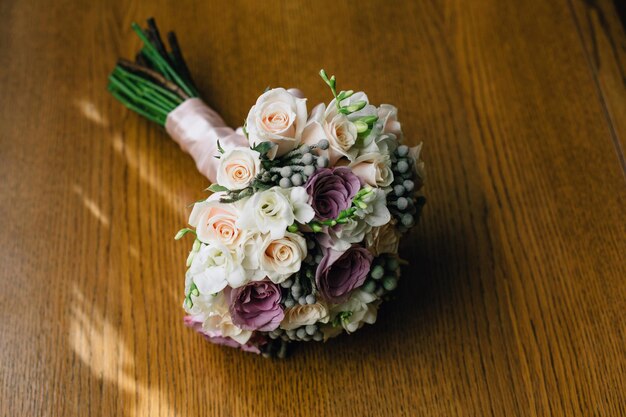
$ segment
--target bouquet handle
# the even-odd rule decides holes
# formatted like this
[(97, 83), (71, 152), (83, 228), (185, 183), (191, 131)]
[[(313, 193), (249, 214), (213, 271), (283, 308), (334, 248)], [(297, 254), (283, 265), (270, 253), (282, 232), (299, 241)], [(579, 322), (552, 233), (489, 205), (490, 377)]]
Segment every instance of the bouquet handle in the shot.
[(249, 146), (246, 137), (242, 134), (228, 126), (217, 112), (209, 107), (200, 98), (189, 98), (168, 114), (165, 125), (166, 130), (172, 139), (177, 142), (183, 151), (187, 153), (194, 159), (198, 171), (211, 181), (215, 184), (219, 160), (215, 157), (219, 155), (218, 144), (225, 149), (241, 146)]

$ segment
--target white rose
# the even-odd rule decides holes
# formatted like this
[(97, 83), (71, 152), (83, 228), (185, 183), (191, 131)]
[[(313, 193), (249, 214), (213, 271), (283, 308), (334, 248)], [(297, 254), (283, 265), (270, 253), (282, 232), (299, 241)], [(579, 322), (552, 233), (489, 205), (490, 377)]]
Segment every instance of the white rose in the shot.
[(209, 244), (202, 244), (199, 250), (194, 257), (190, 267), (187, 272), (188, 278), (193, 281), (201, 294), (212, 294), (217, 293), (224, 289), (228, 285), (234, 288), (244, 285), (246, 281), (244, 268), (241, 264), (242, 255), (241, 250), (231, 252), (226, 246), (218, 243), (211, 243)]
[(189, 219), (189, 224), (196, 228), (196, 234), (198, 239), (204, 243), (209, 243), (213, 242), (225, 245), (230, 249), (236, 248), (245, 234), (246, 233), (236, 226), (236, 222), (239, 216), (239, 212), (234, 205), (222, 203), (219, 200), (222, 194), (214, 194), (206, 200), (201, 202), (195, 203)]
[(346, 223), (329, 228), (328, 229), (327, 233), (320, 233), (316, 235), (318, 241), (323, 247), (330, 248), (336, 251), (343, 252), (352, 246), (352, 244), (362, 242), (367, 232), (371, 231), (371, 226), (364, 221), (359, 219), (349, 219)]
[(366, 248), (375, 256), (377, 256), (384, 253), (397, 254), (400, 240), (400, 235), (396, 227), (396, 221), (394, 220), (380, 227), (372, 228), (370, 232), (365, 235)]
[(315, 304), (299, 305), (286, 309), (284, 318), (280, 325), (281, 328), (285, 330), (291, 330), (303, 326), (314, 324), (319, 322), (323, 323), (327, 323), (329, 319), (328, 311), (325, 305), (320, 303), (313, 303)]
[(229, 190), (241, 190), (248, 187), (252, 182), (259, 171), (261, 167), (260, 154), (258, 152), (246, 147), (236, 147), (228, 150), (220, 156), (219, 166), (217, 172), (217, 183)]
[(258, 231), (262, 233), (269, 233), (272, 239), (277, 239), (284, 236), (287, 227), (293, 224), (296, 220), (301, 223), (306, 223), (312, 219), (314, 212), (308, 205), (304, 199), (307, 198), (306, 190), (302, 187), (296, 187), (286, 190), (279, 187), (273, 187), (268, 190), (256, 193), (244, 203), (242, 216), (238, 219), (238, 226), (242, 229), (246, 229)]
[(356, 214), (359, 218), (363, 219), (366, 223), (373, 227), (383, 226), (391, 220), (391, 215), (387, 206), (386, 195), (382, 189), (376, 188), (371, 188), (360, 199), (362, 206), (357, 207)]
[(287, 232), (284, 237), (277, 239), (266, 238), (259, 251), (260, 266), (270, 280), (277, 284), (281, 283), (294, 273), (300, 270), (301, 262), (307, 255), (307, 251), (306, 240), (299, 234)]
[[(330, 313), (331, 318), (335, 318), (339, 315), (339, 321), (341, 325), (348, 333), (352, 333), (361, 327), (366, 323), (371, 324), (375, 323), (377, 316), (377, 312), (380, 301), (374, 295), (361, 290), (356, 290), (345, 303), (332, 307)], [(328, 333), (330, 337), (334, 336), (336, 332), (330, 329), (322, 329), (325, 335)]]
[(300, 143), (302, 133), (307, 121), (306, 99), (298, 98), (282, 88), (276, 88), (266, 92), (259, 97), (255, 105), (251, 108), (246, 121), (246, 127), (250, 144), (253, 147), (263, 142), (271, 142), (276, 145), (268, 154), (270, 158), (281, 156), (297, 147)]

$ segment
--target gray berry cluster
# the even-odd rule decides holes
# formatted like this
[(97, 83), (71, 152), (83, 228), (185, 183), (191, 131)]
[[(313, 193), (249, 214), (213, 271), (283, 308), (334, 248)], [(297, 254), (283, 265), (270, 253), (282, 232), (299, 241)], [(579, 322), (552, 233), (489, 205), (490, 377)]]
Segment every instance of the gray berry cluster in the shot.
[(401, 232), (405, 232), (414, 225), (419, 216), (422, 207), (425, 203), (425, 198), (416, 196), (417, 189), (421, 184), (421, 179), (417, 177), (414, 159), (409, 156), (409, 148), (405, 145), (400, 145), (393, 154), (392, 161), (392, 168), (394, 175), (394, 180), (391, 191), (387, 196), (387, 200), (390, 211), (398, 223), (398, 228)]
[(306, 238), (308, 253), (301, 266), (301, 269), (292, 276), (280, 284), (283, 290), (283, 305), (288, 308), (298, 305), (313, 304), (317, 302), (317, 290), (315, 286), (315, 274), (317, 267), (321, 261), (322, 255), (313, 238)]
[(271, 182), (277, 184), (283, 188), (289, 188), (295, 186), (301, 186), (305, 184), (310, 176), (319, 168), (323, 168), (328, 167), (329, 161), (327, 157), (317, 155), (318, 149), (323, 150), (328, 149), (329, 145), (328, 140), (324, 139), (319, 141), (316, 145), (308, 145), (304, 144), (288, 153), (279, 160), (277, 165), (264, 172), (261, 179), (264, 182)]
[(268, 333), (269, 339), (279, 339), (286, 342), (295, 341), (323, 341), (323, 333), (317, 324), (312, 324), (310, 325), (302, 326), (295, 329), (286, 330), (279, 328)]
[(394, 290), (397, 286), (400, 273), (399, 261), (396, 255), (388, 254), (383, 254), (374, 259), (374, 260), (368, 277), (361, 288), (364, 291), (368, 293), (372, 293), (379, 298)]

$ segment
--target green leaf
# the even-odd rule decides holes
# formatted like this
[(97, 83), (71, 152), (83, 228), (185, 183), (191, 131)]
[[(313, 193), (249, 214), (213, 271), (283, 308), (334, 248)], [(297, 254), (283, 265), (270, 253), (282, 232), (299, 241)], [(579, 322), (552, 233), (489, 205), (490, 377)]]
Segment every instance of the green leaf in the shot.
[(216, 192), (220, 192), (229, 191), (227, 188), (218, 184), (212, 184), (206, 189), (209, 191), (216, 193)]
[(254, 180), (252, 184), (252, 188), (255, 190), (266, 190), (272, 187), (274, 185), (270, 184), (267, 184), (259, 180)]
[(218, 151), (222, 154), (226, 153), (225, 152), (220, 143), (219, 138), (217, 141), (217, 147)]
[(253, 148), (252, 149), (258, 152), (262, 155), (264, 155), (265, 154), (275, 146), (277, 146), (273, 143), (268, 141), (269, 142), (262, 142), (258, 144)]

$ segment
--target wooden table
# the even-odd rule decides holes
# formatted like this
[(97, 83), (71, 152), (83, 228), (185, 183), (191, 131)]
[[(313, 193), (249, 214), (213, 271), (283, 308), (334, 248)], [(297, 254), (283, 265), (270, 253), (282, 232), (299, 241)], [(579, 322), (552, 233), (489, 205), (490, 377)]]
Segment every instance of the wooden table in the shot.
[[(0, 416), (613, 416), (626, 415), (626, 248), (624, 139), (626, 135), (626, 38), (614, 4), (607, 0), (446, 0), (391, 2), (225, 2), (23, 1), (3, 0), (0, 9)], [(394, 303), (384, 304), (377, 324), (325, 344), (303, 346), (288, 360), (276, 361), (209, 344), (182, 325), (184, 261), (190, 242), (174, 242), (173, 235), (186, 224), (190, 203), (204, 196), (205, 180), (163, 130), (123, 108), (106, 93), (106, 78), (118, 56), (132, 57), (139, 45), (129, 23), (154, 15), (163, 30), (175, 29), (203, 95), (233, 126), (241, 123), (252, 103), (267, 85), (302, 87), (312, 104), (330, 98), (316, 72), (322, 67), (337, 75), (341, 87), (367, 90), (372, 101), (397, 104), (406, 134), (412, 143), (423, 141), (428, 170), (427, 203), (423, 219), (401, 251), (410, 262)]]

